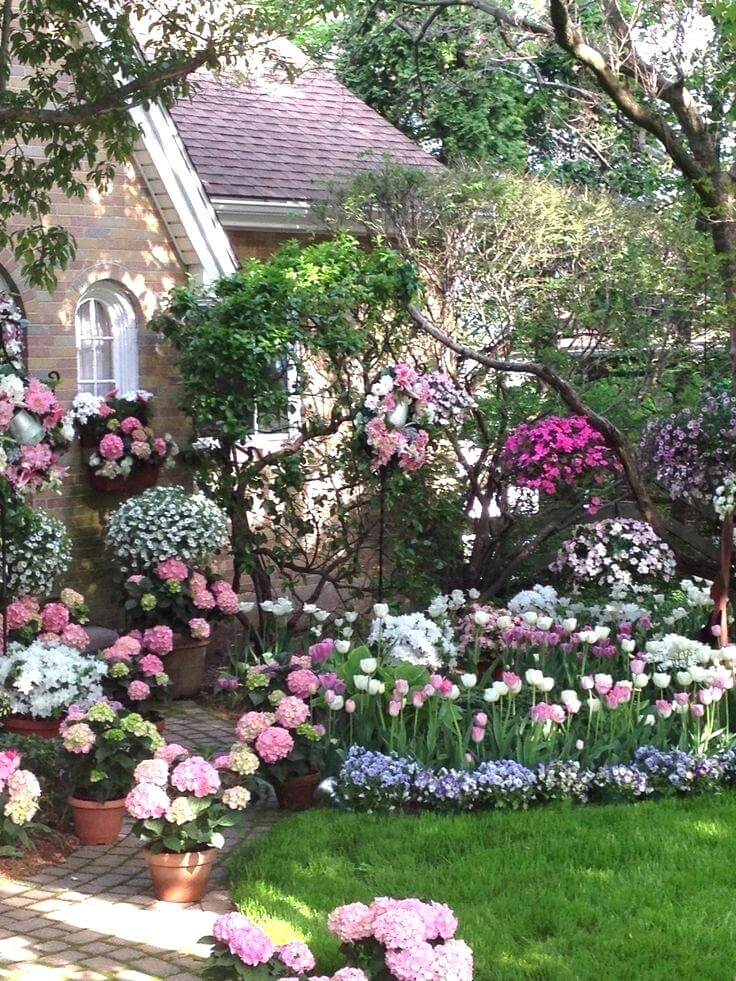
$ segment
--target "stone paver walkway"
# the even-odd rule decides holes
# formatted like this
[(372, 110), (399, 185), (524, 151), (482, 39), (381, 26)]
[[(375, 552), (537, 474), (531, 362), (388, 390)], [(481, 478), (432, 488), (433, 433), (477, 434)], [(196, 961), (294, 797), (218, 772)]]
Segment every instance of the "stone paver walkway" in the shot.
[[(210, 884), (210, 891), (201, 904), (182, 905), (154, 901), (147, 866), (128, 822), (119, 841), (112, 847), (81, 847), (74, 851), (63, 865), (44, 868), (26, 881), (16, 882), (0, 879), (0, 978), (16, 981), (118, 979), (122, 981), (151, 981), (155, 979), (191, 979), (199, 977), (209, 948), (196, 942), (210, 932), (215, 915), (229, 908), (225, 879), (225, 856), (221, 856)], [(232, 725), (192, 702), (175, 703), (167, 718), (166, 739), (205, 754), (227, 751), (232, 742)], [(261, 804), (246, 811), (245, 839), (263, 833), (277, 819), (277, 811)], [(242, 830), (232, 835), (226, 848), (242, 836)]]

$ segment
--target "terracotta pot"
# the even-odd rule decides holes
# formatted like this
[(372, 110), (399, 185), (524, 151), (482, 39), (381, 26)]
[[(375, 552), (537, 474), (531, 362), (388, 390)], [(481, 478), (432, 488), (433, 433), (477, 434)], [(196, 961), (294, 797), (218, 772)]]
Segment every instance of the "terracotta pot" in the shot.
[(282, 783), (276, 784), (274, 788), (280, 808), (292, 812), (305, 810), (314, 806), (315, 792), (320, 780), (320, 775), (316, 770), (302, 776), (290, 778)]
[(154, 465), (148, 465), (134, 472), (127, 477), (108, 478), (96, 473), (87, 467), (88, 478), (91, 486), (97, 493), (119, 495), (131, 495), (139, 493), (152, 487), (157, 483), (161, 467)]
[(12, 716), (2, 718), (2, 725), (5, 731), (27, 736), (36, 736), (47, 739), (57, 738), (59, 736), (60, 720), (50, 719), (37, 719), (30, 717)]
[(218, 850), (214, 849), (176, 854), (168, 853), (152, 854), (150, 849), (143, 849), (153, 884), (154, 895), (157, 899), (172, 902), (196, 902), (202, 899), (205, 895), (211, 871), (217, 858)]
[(170, 691), (173, 699), (180, 699), (191, 698), (197, 695), (204, 681), (208, 640), (197, 640), (185, 635), (175, 634), (173, 650), (165, 658), (165, 670), (171, 680)]
[(125, 814), (125, 799), (118, 799), (101, 803), (86, 800), (70, 796), (68, 801), (72, 809), (75, 831), (82, 845), (110, 845), (115, 843), (119, 836)]

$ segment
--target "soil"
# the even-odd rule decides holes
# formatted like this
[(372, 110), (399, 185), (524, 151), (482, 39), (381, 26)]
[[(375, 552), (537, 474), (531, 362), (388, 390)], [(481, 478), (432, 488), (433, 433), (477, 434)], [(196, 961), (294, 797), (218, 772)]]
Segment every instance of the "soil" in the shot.
[(15, 881), (22, 881), (32, 876), (41, 869), (53, 865), (61, 865), (78, 844), (78, 840), (73, 834), (55, 834), (51, 835), (39, 835), (35, 838), (34, 845), (22, 855), (16, 858), (0, 857), (0, 882), (4, 879)]

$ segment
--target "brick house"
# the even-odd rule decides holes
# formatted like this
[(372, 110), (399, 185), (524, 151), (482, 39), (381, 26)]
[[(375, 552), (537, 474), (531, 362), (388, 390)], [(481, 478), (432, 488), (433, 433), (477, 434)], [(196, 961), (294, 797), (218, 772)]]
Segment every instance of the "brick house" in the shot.
[[(180, 441), (187, 441), (188, 423), (178, 410), (177, 376), (172, 349), (145, 327), (163, 294), (190, 275), (208, 281), (235, 271), (241, 259), (267, 256), (288, 238), (318, 234), (321, 227), (309, 211), (314, 202), (326, 197), (329, 182), (376, 166), (387, 155), (404, 165), (436, 167), (434, 160), (327, 74), (309, 70), (292, 83), (257, 80), (246, 83), (200, 75), (194, 96), (168, 112), (158, 106), (133, 111), (142, 132), (132, 161), (120, 170), (106, 194), (91, 193), (82, 201), (56, 196), (53, 218), (71, 229), (77, 241), (77, 254), (52, 294), (27, 286), (10, 256), (0, 254), (0, 284), (15, 295), (29, 322), (27, 345), (29, 371), (41, 375), (55, 369), (62, 376), (58, 394), (67, 405), (79, 390), (103, 393), (113, 386), (150, 389), (156, 396), (156, 429), (169, 431)], [(74, 561), (67, 583), (85, 592), (97, 617), (112, 623), (117, 606), (106, 588), (111, 579), (101, 545), (106, 514), (118, 499), (96, 495), (88, 485), (79, 447), (75, 443), (63, 461), (70, 469), (61, 495), (36, 500), (66, 522), (74, 543)]]

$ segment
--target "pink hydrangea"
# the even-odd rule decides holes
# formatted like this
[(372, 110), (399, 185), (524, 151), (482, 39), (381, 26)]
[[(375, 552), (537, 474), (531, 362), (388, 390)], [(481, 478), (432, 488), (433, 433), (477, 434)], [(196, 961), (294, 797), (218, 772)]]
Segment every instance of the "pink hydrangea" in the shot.
[(214, 793), (220, 788), (220, 777), (216, 769), (201, 756), (193, 756), (178, 764), (172, 772), (171, 777), (171, 784), (182, 793), (187, 792), (198, 798), (202, 798)]
[(65, 629), (61, 635), (63, 643), (80, 651), (85, 651), (89, 645), (90, 639), (86, 630), (77, 624), (70, 623)]
[(436, 946), (434, 950), (435, 956), (435, 977), (444, 981), (473, 981), (473, 957), (472, 950), (467, 943), (461, 940), (448, 940), (446, 943)]
[(215, 608), (216, 602), (214, 595), (208, 589), (201, 589), (195, 591), (193, 595), (193, 603), (196, 608), (204, 610), (211, 610)]
[(155, 571), (156, 575), (161, 579), (166, 581), (171, 580), (184, 583), (189, 575), (189, 570), (187, 566), (182, 560), (171, 558), (161, 562), (156, 566)]
[(10, 604), (7, 609), (8, 627), (10, 630), (19, 629), (25, 626), (29, 623), (33, 616), (39, 612), (39, 606), (37, 601), (33, 597), (26, 596)]
[(154, 448), (157, 454), (161, 456), (165, 455), (167, 451), (167, 444), (165, 439), (161, 437), (157, 437), (154, 441)]
[(139, 660), (138, 665), (143, 674), (147, 677), (153, 677), (164, 672), (164, 663), (158, 655), (152, 654), (146, 654)]
[(188, 626), (191, 636), (195, 639), (204, 640), (209, 639), (211, 632), (211, 628), (207, 621), (202, 618), (195, 617), (188, 621)]
[(141, 648), (139, 641), (129, 634), (120, 638), (110, 647), (103, 651), (103, 655), (104, 659), (112, 663), (125, 662), (129, 662), (140, 654)]
[(164, 656), (171, 652), (173, 648), (173, 632), (169, 626), (159, 625), (146, 630), (143, 635), (143, 646), (149, 651), (160, 656)]
[(177, 759), (188, 756), (188, 750), (180, 744), (173, 743), (169, 743), (158, 748), (154, 754), (155, 758), (165, 760), (168, 764), (172, 764)]
[(318, 675), (310, 669), (297, 669), (289, 674), (287, 678), (287, 687), (292, 694), (305, 699), (317, 693), (320, 687)]
[(368, 976), (361, 968), (345, 967), (336, 972), (329, 981), (370, 981)]
[(291, 942), (277, 949), (277, 953), (283, 964), (288, 968), (297, 974), (301, 974), (311, 971), (315, 968), (316, 964), (315, 958), (310, 949), (305, 943), (297, 942)]
[(127, 690), (128, 698), (132, 701), (144, 701), (151, 696), (151, 688), (147, 683), (140, 680), (133, 680), (128, 686)]
[(163, 787), (167, 784), (169, 769), (168, 763), (164, 758), (157, 758), (144, 760), (137, 765), (134, 771), (134, 778), (137, 783), (148, 783)]
[(211, 587), (211, 591), (214, 596), (218, 610), (225, 615), (235, 615), (239, 610), (239, 600), (237, 595), (233, 590), (231, 586), (223, 580), (218, 580), (213, 583)]
[(237, 957), (245, 964), (252, 967), (267, 963), (274, 955), (276, 948), (263, 930), (248, 921), (246, 925), (232, 930), (228, 942), (228, 946), (232, 954)]
[(371, 907), (359, 902), (339, 906), (328, 915), (328, 926), (331, 932), (343, 943), (351, 943), (370, 938), (373, 932), (373, 923), (374, 915)]
[(425, 941), (418, 941), (407, 947), (387, 950), (385, 957), (386, 965), (391, 972), (391, 976), (399, 981), (437, 981), (435, 958), (435, 950), (432, 945)]
[(95, 734), (89, 725), (84, 722), (78, 722), (64, 728), (62, 742), (65, 750), (73, 754), (84, 755), (88, 754), (95, 744), (96, 740)]
[(226, 945), (229, 941), (231, 936), (238, 930), (242, 930), (248, 926), (250, 922), (242, 913), (236, 912), (230, 912), (218, 916), (213, 925), (212, 934), (217, 941)]
[(124, 454), (124, 444), (122, 439), (114, 433), (107, 433), (101, 440), (99, 446), (100, 455), (106, 460), (113, 461), (120, 459)]
[(285, 729), (278, 726), (272, 726), (260, 732), (255, 742), (255, 747), (261, 759), (268, 764), (274, 764), (287, 757), (294, 747), (294, 741), (290, 733)]
[(124, 434), (129, 434), (136, 430), (143, 429), (142, 423), (135, 417), (131, 416), (122, 420), (120, 427)]
[(19, 767), (22, 757), (21, 753), (13, 749), (0, 752), (0, 791), (2, 790), (7, 780), (14, 771)]
[(239, 741), (247, 743), (251, 742), (263, 731), (273, 724), (274, 718), (274, 714), (254, 711), (250, 711), (242, 715), (236, 724), (235, 731), (236, 737)]
[(387, 909), (377, 912), (373, 921), (373, 936), (380, 943), (388, 948), (401, 948), (409, 946), (419, 938), (424, 939), (426, 930), (423, 919), (418, 911), (394, 905)]
[(65, 628), (69, 625), (69, 611), (62, 603), (49, 603), (43, 607), (41, 614), (43, 631), (58, 634), (62, 633)]
[(286, 696), (278, 705), (275, 713), (277, 722), (281, 725), (288, 729), (294, 729), (306, 722), (310, 715), (310, 711), (308, 705), (300, 699), (294, 696)]
[(458, 921), (452, 909), (444, 903), (432, 902), (427, 907), (431, 918), (433, 929), (431, 934), (427, 939), (441, 939), (445, 940), (452, 939), (455, 935), (458, 925)]
[(139, 820), (157, 819), (164, 816), (170, 804), (167, 794), (161, 787), (153, 783), (139, 783), (130, 791), (125, 800), (126, 809), (133, 818)]

